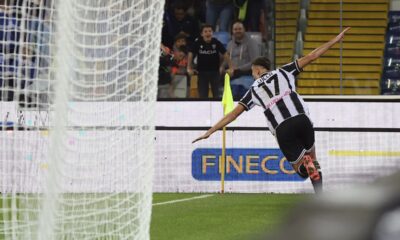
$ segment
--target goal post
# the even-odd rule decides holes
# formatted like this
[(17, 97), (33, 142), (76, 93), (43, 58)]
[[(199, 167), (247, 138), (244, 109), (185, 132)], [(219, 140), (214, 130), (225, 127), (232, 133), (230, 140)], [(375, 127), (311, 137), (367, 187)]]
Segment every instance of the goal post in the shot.
[(0, 227), (0, 239), (149, 239), (154, 161), (154, 122), (163, 11), (165, 1), (153, 0), (25, 0), (21, 1), (7, 0), (1, 11), (4, 21), (0, 23), (1, 37), (6, 40), (2, 50), (0, 93), (0, 123), (0, 188), (1, 196)]

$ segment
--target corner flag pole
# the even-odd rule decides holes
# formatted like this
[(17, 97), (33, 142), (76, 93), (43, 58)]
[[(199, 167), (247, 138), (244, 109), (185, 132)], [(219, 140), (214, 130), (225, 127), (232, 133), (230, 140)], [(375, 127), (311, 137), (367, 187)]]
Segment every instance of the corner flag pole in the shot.
[[(234, 106), (232, 93), (230, 85), (230, 76), (227, 74), (225, 74), (224, 88), (222, 100), (223, 109), (224, 115), (226, 115), (232, 111)], [(226, 127), (223, 128), (222, 145), (222, 149), (220, 166), (221, 176), (221, 191), (222, 195), (224, 193), (225, 177), (226, 155)]]
[(225, 178), (225, 174), (226, 156), (226, 127), (223, 127), (222, 145), (222, 149), (221, 164), (221, 191), (222, 195), (224, 192)]

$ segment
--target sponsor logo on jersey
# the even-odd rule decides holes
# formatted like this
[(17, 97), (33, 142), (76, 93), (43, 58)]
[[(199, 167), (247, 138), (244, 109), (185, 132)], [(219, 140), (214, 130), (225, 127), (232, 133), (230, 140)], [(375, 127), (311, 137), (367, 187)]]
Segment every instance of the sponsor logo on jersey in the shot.
[(212, 55), (217, 53), (217, 51), (215, 50), (201, 50), (200, 48), (199, 53), (199, 54), (208, 55)]

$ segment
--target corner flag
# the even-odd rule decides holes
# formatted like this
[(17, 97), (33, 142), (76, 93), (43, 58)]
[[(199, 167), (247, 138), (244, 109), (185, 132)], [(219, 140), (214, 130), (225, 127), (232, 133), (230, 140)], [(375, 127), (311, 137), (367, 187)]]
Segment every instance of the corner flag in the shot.
[(232, 93), (230, 85), (230, 78), (229, 74), (226, 73), (225, 75), (224, 88), (222, 100), (224, 115), (226, 115), (232, 111), (234, 107), (234, 105)]
[[(233, 110), (234, 106), (233, 98), (231, 89), (230, 84), (230, 78), (229, 74), (225, 73), (224, 89), (223, 94), (222, 101), (224, 116), (231, 112)], [(223, 127), (222, 148), (222, 156), (220, 160), (221, 183), (221, 192), (223, 195), (224, 191), (225, 173), (226, 157), (226, 127)]]

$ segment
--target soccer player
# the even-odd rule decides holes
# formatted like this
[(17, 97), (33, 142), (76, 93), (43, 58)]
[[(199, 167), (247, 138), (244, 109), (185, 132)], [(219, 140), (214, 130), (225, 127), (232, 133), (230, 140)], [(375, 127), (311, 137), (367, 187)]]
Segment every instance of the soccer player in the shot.
[(307, 55), (277, 69), (270, 72), (270, 63), (268, 59), (264, 57), (259, 57), (252, 62), (252, 74), (255, 79), (254, 83), (232, 111), (220, 120), (204, 134), (193, 141), (193, 143), (207, 138), (216, 131), (222, 128), (234, 120), (242, 113), (251, 109), (256, 105), (263, 107), (270, 131), (276, 138), (281, 150), (294, 169), (301, 177), (306, 178), (310, 177), (314, 189), (317, 193), (322, 191), (322, 176), (320, 166), (316, 158), (314, 143), (314, 131), (312, 123), (309, 117), (308, 109), (305, 103), (295, 90), (295, 76), (299, 74), (303, 68), (318, 58), (334, 45), (343, 39), (344, 35), (350, 28), (348, 27), (333, 39), (317, 48)]

